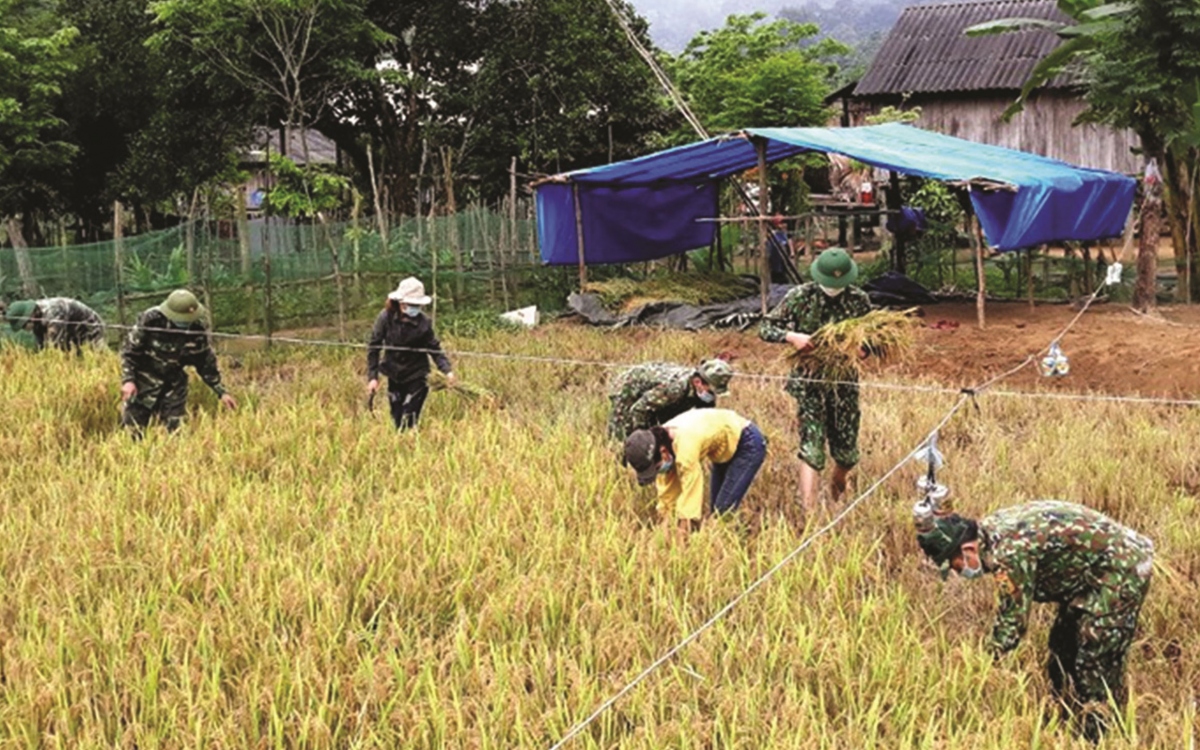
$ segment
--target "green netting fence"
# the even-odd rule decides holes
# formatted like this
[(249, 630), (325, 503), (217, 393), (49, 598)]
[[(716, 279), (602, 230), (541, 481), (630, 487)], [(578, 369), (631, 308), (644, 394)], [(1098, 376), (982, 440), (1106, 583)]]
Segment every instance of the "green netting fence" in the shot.
[[(474, 310), (503, 310), (532, 304), (551, 309), (561, 308), (573, 279), (573, 269), (543, 267), (538, 256), (534, 224), (528, 214), (474, 206), (451, 216), (402, 218), (381, 229), (373, 220), (324, 224), (268, 219), (240, 222), (190, 222), (169, 229), (107, 242), (84, 245), (0, 250), (0, 297), (9, 300), (26, 297), (68, 296), (82, 300), (110, 322), (131, 322), (141, 310), (159, 303), (170, 290), (186, 286), (205, 298), (217, 329), (257, 333), (367, 319), (379, 310), (387, 293), (406, 275), (417, 275), (434, 296), (438, 313), (452, 315)], [(357, 339), (360, 332), (351, 329), (347, 334)]]

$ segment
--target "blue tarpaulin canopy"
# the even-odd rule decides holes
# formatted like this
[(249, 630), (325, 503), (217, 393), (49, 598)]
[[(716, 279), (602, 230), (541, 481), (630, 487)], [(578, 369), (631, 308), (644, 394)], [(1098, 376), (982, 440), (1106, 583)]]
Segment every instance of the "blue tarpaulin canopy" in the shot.
[(718, 184), (721, 179), (758, 166), (754, 137), (764, 139), (768, 164), (808, 151), (842, 154), (869, 165), (909, 175), (972, 185), (970, 196), (989, 245), (1003, 251), (1027, 248), (1050, 242), (1097, 240), (1121, 235), (1133, 201), (1135, 180), (1109, 171), (1077, 167), (1064, 162), (1010, 149), (973, 142), (894, 123), (852, 128), (754, 128), (626, 161), (559, 175), (537, 185), (538, 232), (543, 262), (550, 264), (579, 263), (578, 226), (582, 225), (584, 261), (589, 264), (646, 261), (712, 244), (717, 224), (699, 220), (718, 216)]

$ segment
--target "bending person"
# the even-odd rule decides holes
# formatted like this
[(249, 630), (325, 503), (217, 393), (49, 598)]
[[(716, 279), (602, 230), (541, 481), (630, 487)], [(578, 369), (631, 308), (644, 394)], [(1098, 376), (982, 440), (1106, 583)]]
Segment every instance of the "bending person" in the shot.
[(998, 511), (978, 521), (957, 515), (916, 517), (919, 546), (934, 563), (969, 579), (990, 572), (997, 583), (999, 604), (989, 645), (997, 657), (1016, 649), (1025, 633), (1033, 602), (1057, 603), (1057, 615), (1049, 634), (1049, 678), (1055, 695), (1071, 713), (1079, 713), (1082, 734), (1095, 742), (1108, 724), (1106, 705), (1110, 695), (1120, 707), (1125, 701), (1125, 664), (1153, 569), (1153, 542), (1091, 508), (1059, 501), (1039, 501)]
[(716, 406), (717, 396), (726, 394), (733, 371), (729, 364), (721, 359), (703, 360), (697, 367), (662, 363), (651, 363), (635, 366), (622, 371), (614, 378), (609, 390), (611, 409), (608, 429), (610, 437), (623, 440), (636, 430), (662, 424), (690, 409)]
[(237, 402), (223, 387), (215, 353), (211, 347), (205, 309), (189, 290), (176, 290), (161, 304), (144, 311), (131, 329), (122, 349), (122, 397), (124, 405), (121, 422), (137, 440), (153, 416), (157, 417), (171, 433), (178, 429), (185, 414), (188, 389), (188, 376), (184, 368), (191, 365), (227, 408), (236, 409)]
[(13, 331), (28, 330), (34, 337), (39, 351), (48, 345), (64, 351), (75, 350), (80, 352), (85, 345), (99, 348), (105, 345), (104, 322), (95, 311), (78, 300), (62, 297), (55, 297), (36, 300), (21, 300), (13, 302), (8, 308), (6, 316)]
[(714, 408), (688, 411), (659, 426), (634, 431), (624, 442), (624, 462), (635, 470), (640, 486), (656, 482), (659, 515), (665, 519), (674, 513), (681, 534), (697, 530), (704, 511), (704, 464), (711, 461), (712, 469), (710, 497), (712, 513), (722, 515), (736, 511), (765, 459), (766, 441), (758, 427), (748, 419), (731, 410)]

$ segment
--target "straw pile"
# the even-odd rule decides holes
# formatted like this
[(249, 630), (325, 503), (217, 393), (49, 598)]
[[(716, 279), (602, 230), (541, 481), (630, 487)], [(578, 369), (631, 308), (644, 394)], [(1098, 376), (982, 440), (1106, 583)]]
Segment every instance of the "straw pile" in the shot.
[(655, 275), (640, 281), (624, 277), (588, 283), (583, 290), (598, 295), (603, 305), (612, 310), (628, 312), (644, 304), (659, 302), (675, 302), (699, 306), (735, 300), (754, 292), (740, 276), (726, 273), (689, 272)]
[(456, 377), (452, 384), (445, 374), (437, 370), (432, 370), (427, 377), (427, 385), (431, 391), (449, 391), (473, 401), (477, 401), (489, 408), (496, 406), (497, 398), (494, 392), (483, 387), (467, 383)]
[(859, 375), (865, 364), (859, 353), (866, 350), (871, 356), (884, 361), (902, 360), (908, 357), (915, 341), (915, 329), (919, 322), (915, 317), (916, 307), (903, 311), (875, 310), (863, 316), (821, 326), (812, 336), (813, 347), (804, 351), (792, 351), (788, 358), (794, 367), (809, 373), (818, 373), (834, 379)]

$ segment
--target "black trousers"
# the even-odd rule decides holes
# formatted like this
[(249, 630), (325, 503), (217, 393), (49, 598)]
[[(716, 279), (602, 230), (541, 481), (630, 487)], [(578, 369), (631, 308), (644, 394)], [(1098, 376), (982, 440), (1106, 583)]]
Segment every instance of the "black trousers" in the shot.
[(388, 396), (391, 415), (396, 428), (402, 431), (416, 427), (429, 391), (428, 387), (424, 379), (411, 381), (404, 383), (388, 379)]

